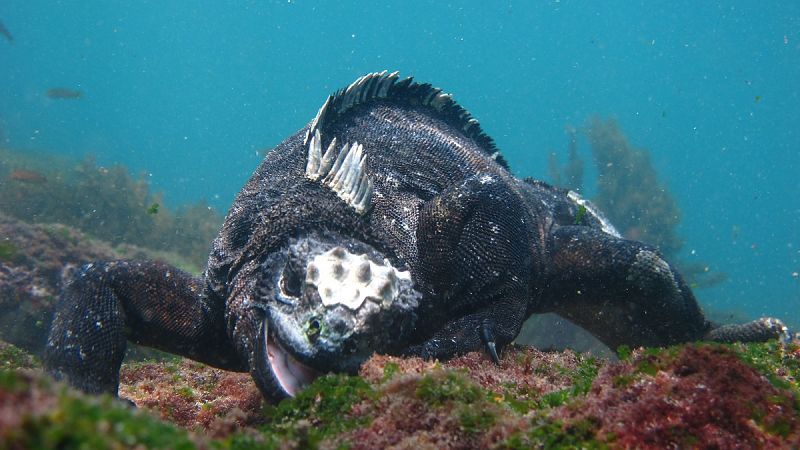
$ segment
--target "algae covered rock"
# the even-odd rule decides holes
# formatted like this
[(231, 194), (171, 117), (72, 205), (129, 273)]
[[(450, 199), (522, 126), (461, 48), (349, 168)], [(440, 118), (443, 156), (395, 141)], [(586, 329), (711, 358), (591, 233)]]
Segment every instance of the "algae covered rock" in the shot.
[[(735, 349), (725, 346), (704, 344), (657, 350), (638, 351), (625, 362), (606, 366), (599, 374), (587, 396), (576, 400), (554, 412), (553, 416), (567, 423), (581, 422), (592, 423), (595, 434), (606, 441), (625, 448), (660, 447), (694, 447), (733, 448), (746, 443), (749, 447), (776, 448), (800, 442), (800, 406), (796, 392), (771, 384), (766, 377), (740, 359)], [(797, 367), (795, 354), (787, 359), (787, 365)]]
[(137, 411), (110, 397), (88, 397), (70, 390), (64, 386), (53, 382), (39, 372), (13, 370), (0, 370), (0, 448), (12, 449), (128, 448), (169, 449), (189, 449), (206, 447), (202, 440), (194, 440), (189, 433), (170, 424), (161, 422), (143, 411)]
[(612, 362), (572, 352), (544, 352), (528, 347), (512, 347), (505, 352), (498, 367), (484, 355), (475, 352), (444, 363), (376, 355), (363, 366), (358, 376), (332, 375), (321, 377), (299, 395), (275, 405), (263, 405), (255, 386), (246, 376), (212, 369), (191, 361), (175, 360), (127, 364), (122, 371), (121, 394), (139, 406), (135, 409), (120, 400), (82, 395), (44, 377), (34, 360), (19, 359), (25, 352), (6, 345), (0, 348), (0, 356), (22, 362), (0, 370), (0, 448), (136, 448), (214, 448), (225, 449), (306, 448), (613, 448), (673, 447), (714, 448), (727, 447), (796, 448), (800, 443), (800, 346), (771, 343), (746, 345), (692, 344), (661, 349), (621, 350), (622, 361)]
[(262, 412), (263, 398), (248, 374), (222, 371), (187, 359), (174, 358), (165, 361), (155, 362), (134, 362), (123, 366), (121, 373), (120, 397), (132, 401), (137, 407), (148, 410), (160, 418), (188, 429), (203, 429), (213, 436), (224, 436), (244, 427), (259, 425), (265, 422)]
[(94, 261), (127, 258), (151, 258), (169, 261), (185, 268), (186, 262), (176, 255), (145, 249), (130, 245), (121, 245), (114, 247), (107, 243), (93, 239), (82, 232), (66, 225), (56, 224), (31, 224), (0, 213), (0, 339), (13, 343), (37, 355), (43, 348), (53, 309), (64, 280), (69, 279), (70, 274), (83, 264)]

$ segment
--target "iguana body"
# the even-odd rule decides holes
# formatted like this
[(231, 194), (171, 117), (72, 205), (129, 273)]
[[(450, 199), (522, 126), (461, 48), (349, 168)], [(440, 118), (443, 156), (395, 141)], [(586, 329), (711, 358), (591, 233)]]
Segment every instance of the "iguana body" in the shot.
[(250, 371), (264, 394), (275, 399), (294, 394), (322, 371), (352, 372), (374, 352), (445, 358), (483, 348), (492, 356), (516, 337), (524, 320), (532, 313), (556, 312), (586, 328), (609, 346), (664, 345), (706, 338), (721, 340), (763, 340), (786, 332), (780, 321), (765, 319), (744, 325), (715, 329), (707, 322), (681, 276), (649, 245), (623, 239), (595, 208), (575, 193), (512, 177), (492, 141), (465, 110), (440, 90), (386, 73), (366, 75), (329, 98), (311, 123), (272, 150), (239, 193), (215, 242), (202, 280), (160, 263), (125, 261), (89, 264), (64, 288), (44, 355), (48, 371), (89, 392), (117, 392), (119, 370), (127, 340), (172, 352), (229, 370)]

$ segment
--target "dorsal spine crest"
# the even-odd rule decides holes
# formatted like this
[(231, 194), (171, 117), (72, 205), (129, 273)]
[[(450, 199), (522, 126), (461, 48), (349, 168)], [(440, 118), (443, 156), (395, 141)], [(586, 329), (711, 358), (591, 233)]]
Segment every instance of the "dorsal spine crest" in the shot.
[(334, 192), (358, 213), (362, 214), (368, 210), (371, 204), (372, 182), (366, 174), (366, 158), (363, 145), (356, 142), (344, 144), (334, 159), (334, 153), (336, 153), (336, 137), (330, 142), (323, 156), (321, 134), (317, 128), (310, 140), (305, 174), (308, 179), (320, 182)]
[(304, 144), (308, 144), (318, 130), (356, 106), (383, 99), (389, 99), (402, 103), (431, 107), (445, 120), (458, 128), (468, 137), (474, 140), (485, 153), (503, 167), (507, 165), (491, 138), (483, 132), (478, 121), (465, 109), (456, 103), (451, 95), (429, 84), (414, 83), (411, 77), (400, 80), (397, 72), (382, 71), (362, 76), (345, 88), (328, 97), (313, 120), (305, 136)]

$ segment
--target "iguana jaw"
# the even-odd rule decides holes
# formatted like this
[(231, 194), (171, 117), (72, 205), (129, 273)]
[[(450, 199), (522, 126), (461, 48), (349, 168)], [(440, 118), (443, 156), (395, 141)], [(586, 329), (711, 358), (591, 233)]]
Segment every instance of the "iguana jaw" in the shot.
[(263, 327), (263, 340), (267, 345), (258, 350), (266, 353), (268, 363), (275, 380), (288, 396), (294, 396), (321, 375), (322, 373), (308, 366), (304, 365), (298, 361), (288, 352), (273, 338), (269, 334), (268, 325), (265, 323)]

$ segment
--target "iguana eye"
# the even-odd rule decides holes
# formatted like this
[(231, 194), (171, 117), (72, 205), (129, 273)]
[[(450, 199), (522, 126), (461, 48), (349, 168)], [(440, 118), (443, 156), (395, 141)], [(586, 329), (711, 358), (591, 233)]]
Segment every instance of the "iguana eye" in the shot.
[(280, 280), (280, 287), (283, 294), (287, 296), (296, 297), (301, 297), (302, 289), (303, 280), (299, 271), (295, 270), (293, 264), (288, 263), (285, 267)]

